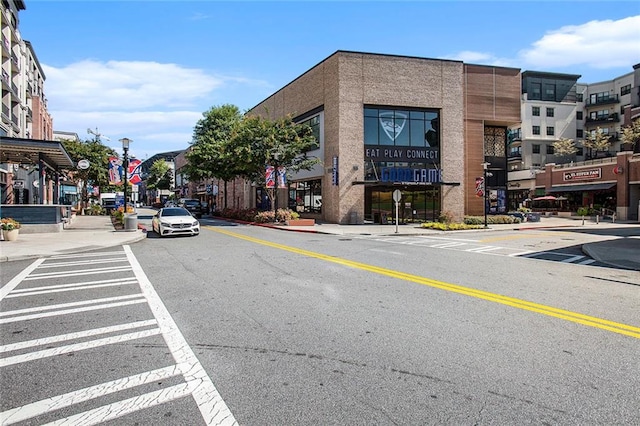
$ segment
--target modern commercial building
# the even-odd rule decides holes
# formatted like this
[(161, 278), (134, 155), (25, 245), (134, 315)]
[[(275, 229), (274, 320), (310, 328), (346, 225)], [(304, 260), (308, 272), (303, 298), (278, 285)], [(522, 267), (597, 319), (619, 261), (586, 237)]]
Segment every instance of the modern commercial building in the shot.
[[(507, 212), (507, 129), (520, 124), (520, 69), (467, 64), (456, 61), (344, 51), (337, 51), (247, 112), (273, 119), (292, 114), (297, 122), (315, 126), (319, 141), (318, 148), (308, 154), (322, 160), (316, 168), (293, 175), (287, 190), (280, 190), (278, 208), (293, 201), (304, 215), (336, 223), (387, 222), (395, 210), (394, 191), (400, 190), (400, 221), (436, 220), (442, 213), (459, 220), (465, 215), (483, 215), (485, 201), (493, 212)], [(249, 195), (254, 207), (263, 200), (260, 187)], [(486, 172), (487, 197), (479, 196), (477, 189)]]

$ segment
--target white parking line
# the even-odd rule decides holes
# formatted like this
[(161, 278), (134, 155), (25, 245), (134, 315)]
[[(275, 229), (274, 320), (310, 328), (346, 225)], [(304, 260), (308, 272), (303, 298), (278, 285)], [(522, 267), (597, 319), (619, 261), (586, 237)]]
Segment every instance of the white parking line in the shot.
[(46, 268), (66, 267), (70, 266), (89, 265), (93, 265), (109, 263), (123, 262), (127, 262), (126, 257), (119, 257), (117, 258), (95, 260), (97, 259), (68, 262), (64, 262), (46, 263), (40, 266), (39, 269)]

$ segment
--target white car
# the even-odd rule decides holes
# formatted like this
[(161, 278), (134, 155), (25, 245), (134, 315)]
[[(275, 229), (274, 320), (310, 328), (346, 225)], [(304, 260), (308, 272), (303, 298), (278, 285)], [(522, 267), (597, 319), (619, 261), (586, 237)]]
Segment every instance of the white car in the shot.
[(161, 237), (171, 235), (190, 235), (192, 236), (199, 235), (200, 231), (200, 223), (189, 211), (181, 207), (166, 207), (160, 209), (154, 216), (152, 220), (152, 229)]

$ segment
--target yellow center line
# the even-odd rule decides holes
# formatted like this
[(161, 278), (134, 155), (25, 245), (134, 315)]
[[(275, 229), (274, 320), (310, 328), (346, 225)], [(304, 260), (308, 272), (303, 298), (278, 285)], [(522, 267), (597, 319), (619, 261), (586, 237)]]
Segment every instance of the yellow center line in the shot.
[(640, 327), (624, 324), (553, 307), (476, 289), (453, 284), (376, 266), (349, 260), (342, 258), (297, 248), (228, 231), (217, 227), (206, 226), (203, 228), (233, 237), (290, 252), (330, 262), (353, 268), (367, 271), (390, 277), (424, 285), (517, 308), (596, 328), (640, 339)]

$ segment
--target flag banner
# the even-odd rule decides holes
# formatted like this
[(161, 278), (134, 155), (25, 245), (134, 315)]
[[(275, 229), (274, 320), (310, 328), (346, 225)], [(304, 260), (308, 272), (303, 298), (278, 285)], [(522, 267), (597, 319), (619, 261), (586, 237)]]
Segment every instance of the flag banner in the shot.
[(268, 165), (266, 166), (265, 179), (265, 187), (268, 188), (275, 188), (275, 169), (272, 165)]
[(129, 162), (128, 167), (128, 180), (130, 184), (135, 185), (140, 184), (142, 180), (141, 175), (141, 169), (142, 161), (138, 159), (134, 159)]
[(479, 197), (483, 197), (484, 195), (484, 178), (482, 177), (478, 177), (475, 181), (475, 188), (476, 196)]
[(122, 162), (120, 158), (116, 157), (109, 157), (109, 168), (108, 172), (109, 176), (109, 185), (119, 185), (122, 183), (123, 169)]
[(277, 169), (277, 187), (280, 189), (285, 189), (287, 188), (286, 175), (286, 168), (280, 165)]

